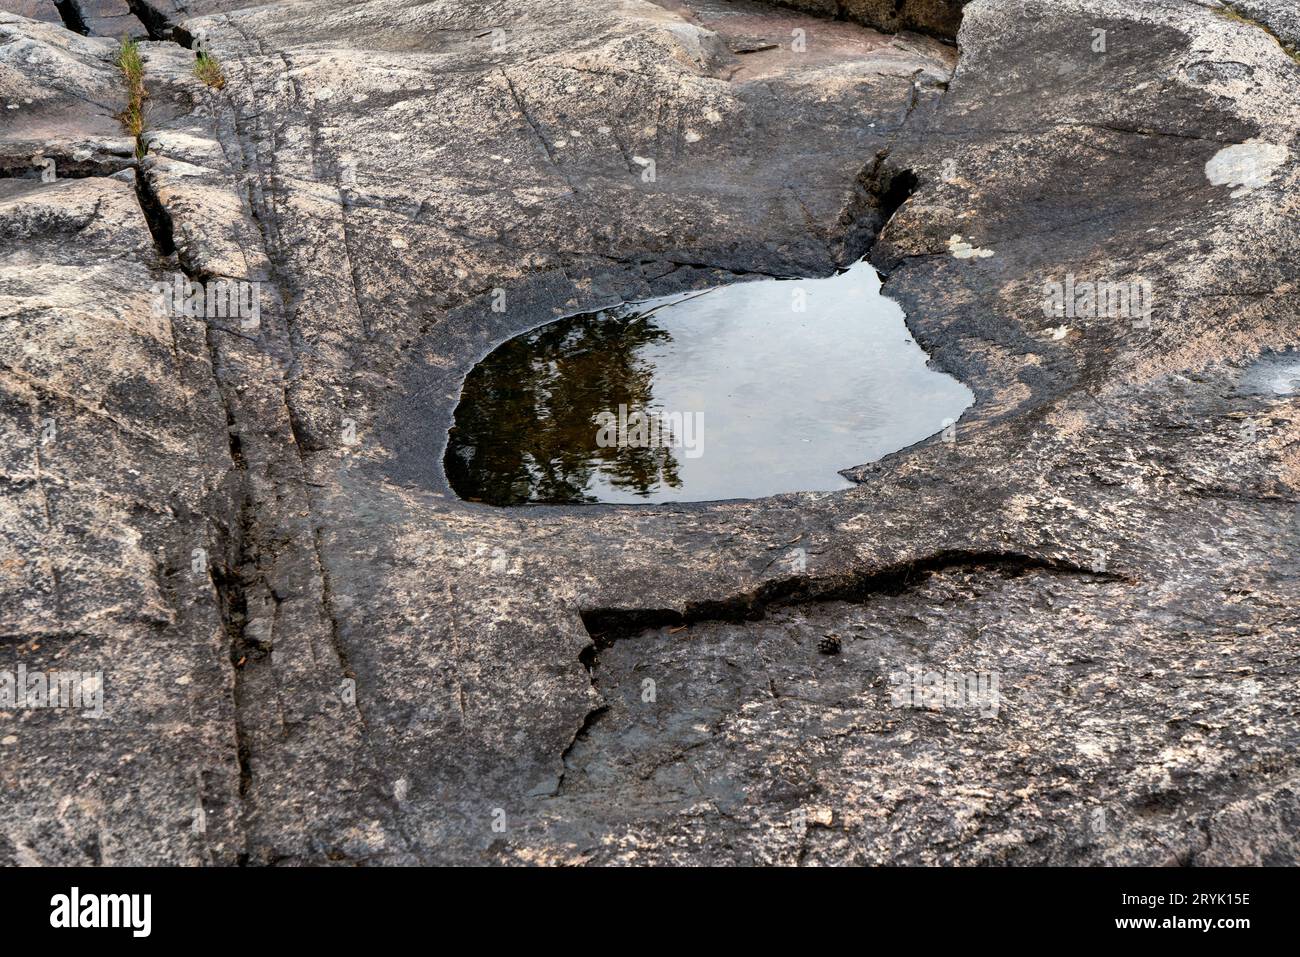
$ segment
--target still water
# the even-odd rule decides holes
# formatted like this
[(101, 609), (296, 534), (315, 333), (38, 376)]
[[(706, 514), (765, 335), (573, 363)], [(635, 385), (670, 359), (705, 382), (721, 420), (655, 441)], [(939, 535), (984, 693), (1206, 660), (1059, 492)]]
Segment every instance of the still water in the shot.
[(462, 498), (498, 505), (533, 503), (655, 503), (760, 497), (783, 492), (841, 489), (851, 486), (837, 471), (874, 460), (939, 432), (973, 402), (972, 392), (952, 377), (929, 368), (926, 355), (908, 334), (900, 305), (880, 295), (880, 280), (870, 264), (862, 262), (831, 278), (737, 283), (563, 318), (511, 339), (489, 354), (467, 377), (444, 461), (450, 484)]
[(1300, 394), (1300, 350), (1287, 350), (1279, 352), (1269, 352), (1254, 361), (1243, 373), (1239, 382), (1238, 392), (1242, 394), (1258, 394), (1277, 397)]

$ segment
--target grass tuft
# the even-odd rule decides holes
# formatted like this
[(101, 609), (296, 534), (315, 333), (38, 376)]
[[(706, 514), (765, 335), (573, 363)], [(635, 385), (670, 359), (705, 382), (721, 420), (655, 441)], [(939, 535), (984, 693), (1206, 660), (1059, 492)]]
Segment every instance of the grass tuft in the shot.
[(136, 156), (141, 159), (145, 153), (143, 135), (146, 127), (145, 118), (145, 102), (147, 95), (144, 85), (144, 67), (138, 42), (123, 36), (116, 56), (115, 62), (126, 80), (128, 91), (127, 105), (118, 117), (127, 131), (136, 141)]
[(225, 79), (218, 60), (209, 53), (200, 51), (197, 55), (194, 71), (195, 76), (209, 87), (220, 90), (224, 87)]

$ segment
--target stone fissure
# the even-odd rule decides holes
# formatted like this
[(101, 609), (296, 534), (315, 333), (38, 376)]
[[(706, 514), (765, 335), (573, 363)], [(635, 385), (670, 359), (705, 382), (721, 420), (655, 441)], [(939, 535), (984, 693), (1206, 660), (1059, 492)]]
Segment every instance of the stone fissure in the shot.
[(857, 23), (888, 33), (914, 31), (950, 42), (956, 41), (962, 18), (962, 11), (968, 0), (769, 0), (777, 5), (789, 7), (810, 15)]
[(861, 574), (825, 578), (795, 577), (768, 580), (753, 590), (721, 599), (688, 602), (683, 609), (591, 609), (581, 614), (593, 643), (584, 660), (589, 670), (596, 665), (600, 651), (625, 638), (653, 628), (685, 626), (705, 621), (747, 621), (760, 619), (771, 608), (836, 601), (863, 603), (878, 595), (896, 595), (922, 584), (932, 573), (958, 569), (990, 569), (1020, 573), (1039, 571), (1087, 577), (1092, 580), (1133, 583), (1132, 579), (1115, 572), (1093, 570), (1066, 561), (1046, 559), (1014, 552), (970, 552), (953, 550)]
[(174, 35), (175, 24), (166, 17), (161, 11), (142, 0), (126, 0), (130, 10), (146, 29), (151, 40), (160, 41), (177, 39)]
[[(579, 656), (597, 693), (601, 692), (597, 671), (601, 653), (622, 641), (659, 628), (687, 629), (699, 623), (759, 621), (778, 609), (837, 602), (864, 604), (876, 598), (897, 596), (922, 586), (933, 574), (953, 571), (992, 572), (1013, 576), (1039, 572), (1091, 581), (1134, 584), (1134, 580), (1120, 573), (1087, 568), (1068, 562), (1009, 552), (970, 552), (953, 550), (861, 574), (820, 578), (802, 576), (768, 580), (753, 590), (722, 599), (687, 602), (683, 609), (609, 608), (586, 610), (580, 615), (592, 642)], [(605, 700), (589, 710), (560, 756), (560, 780), (563, 785), (569, 757), (579, 743), (588, 738), (602, 716), (610, 710), (610, 704)]]
[(80, 10), (75, 0), (55, 0), (55, 7), (62, 18), (64, 24), (69, 30), (82, 35), (87, 35), (89, 31), (84, 21)]
[[(232, 525), (218, 520), (212, 521), (221, 560), (210, 563), (209, 570), (229, 648), (229, 661), (234, 677), (235, 744), (240, 768), (239, 797), (245, 800), (252, 782), (251, 741), (243, 722), (243, 669), (251, 657), (265, 654), (246, 634), (250, 602), (245, 578), (255, 566), (252, 537), (255, 522), (254, 505), (242, 448), (242, 425), (237, 421), (223, 378), (220, 351), (214, 339), (217, 330), (211, 321), (204, 321), (204, 338), (216, 394), (220, 398), (224, 414), (231, 470), (237, 477), (234, 496), (236, 513)], [(177, 247), (173, 219), (155, 188), (148, 167), (143, 129), (136, 137), (138, 161), (133, 162), (135, 196), (161, 260), (176, 265), (189, 282), (200, 283), (208, 279)], [(141, 78), (131, 95), (141, 100), (148, 96)]]

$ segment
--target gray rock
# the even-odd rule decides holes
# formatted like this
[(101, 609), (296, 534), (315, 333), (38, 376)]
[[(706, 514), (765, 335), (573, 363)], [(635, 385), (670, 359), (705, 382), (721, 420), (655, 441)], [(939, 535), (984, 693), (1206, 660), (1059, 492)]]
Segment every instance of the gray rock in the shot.
[[(144, 48), (151, 115), (141, 162), (113, 119), (126, 93), (111, 63), (115, 42), (0, 15), (0, 100), (19, 103), (0, 130), (0, 400), (6, 406), (0, 635), (27, 669), (104, 671), (104, 718), (44, 708), (0, 712), (0, 859), (7, 863), (659, 863), (1294, 863), (1299, 420), (1295, 397), (1241, 385), (1256, 358), (1297, 344), (1297, 88), (1282, 15), (1103, 0), (966, 4), (958, 46), (759, 4), (409, 3), (148, 4), (159, 13)], [(488, 508), (453, 496), (439, 467), (462, 376), (497, 343), (560, 313), (718, 282), (828, 273), (869, 252), (935, 363), (968, 383), (979, 399), (955, 430), (872, 464), (848, 463), (856, 489), (671, 507)], [(261, 283), (259, 322), (154, 314), (155, 284), (177, 275)], [(1132, 315), (1048, 314), (1052, 283), (1149, 288)], [(193, 76), (193, 37), (217, 56), (227, 83), (218, 91)], [(50, 184), (30, 162), (36, 150), (82, 164)], [(917, 28), (942, 36), (923, 4), (905, 4)], [(956, 691), (927, 699), (930, 673)]]
[(70, 6), (75, 9), (77, 17), (89, 35), (117, 38), (128, 37), (141, 40), (150, 36), (145, 25), (130, 8), (127, 0), (70, 0)]
[(26, 18), (52, 23), (62, 23), (62, 18), (53, 0), (7, 0), (0, 5), (0, 10)]

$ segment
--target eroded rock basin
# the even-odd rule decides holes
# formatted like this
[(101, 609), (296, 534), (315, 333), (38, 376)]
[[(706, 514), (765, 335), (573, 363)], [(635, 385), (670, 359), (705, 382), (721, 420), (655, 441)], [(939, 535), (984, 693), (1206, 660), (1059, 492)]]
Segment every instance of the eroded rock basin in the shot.
[[(1271, 864), (1297, 859), (1300, 412), (1288, 357), (1300, 341), (1295, 294), (1299, 180), (1295, 17), (1262, 0), (1217, 7), (1159, 2), (969, 3), (952, 0), (946, 31), (919, 2), (838, 5), (878, 29), (745, 0), (635, 2), (320, 0), (312, 4), (150, 0), (130, 8), (171, 8), (142, 43), (150, 126), (141, 144), (124, 131), (117, 34), (0, 13), (5, 125), (0, 142), (0, 332), (6, 424), (0, 600), (10, 670), (104, 672), (102, 720), (51, 707), (0, 713), (0, 864)], [(495, 346), (564, 315), (726, 284), (739, 275), (827, 275), (866, 254), (932, 360), (979, 396), (949, 441), (929, 440), (849, 473), (861, 484), (838, 492), (651, 507), (497, 508), (456, 499), (438, 468), (466, 373)], [(154, 313), (153, 285), (175, 273), (263, 283), (259, 326)], [(1150, 283), (1150, 316), (1045, 315), (1044, 289), (1069, 278), (1114, 289)], [(903, 697), (896, 675), (997, 676), (1000, 701)], [(221, 90), (195, 77), (195, 54), (167, 33), (204, 42), (225, 69)], [(845, 439), (825, 477), (875, 454)], [(703, 463), (722, 448), (706, 407)], [(58, 169), (52, 183), (32, 163), (38, 151)]]
[(493, 351), (468, 377), (445, 459), (449, 482), (462, 497), (498, 505), (542, 503), (706, 501), (850, 487), (838, 470), (872, 461), (933, 435), (951, 424), (972, 401), (972, 392), (954, 378), (929, 367), (927, 357), (908, 332), (899, 305), (881, 294), (879, 277), (869, 263), (861, 262), (829, 278), (755, 281), (694, 291), (563, 318), (511, 339)]

